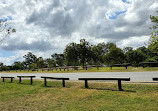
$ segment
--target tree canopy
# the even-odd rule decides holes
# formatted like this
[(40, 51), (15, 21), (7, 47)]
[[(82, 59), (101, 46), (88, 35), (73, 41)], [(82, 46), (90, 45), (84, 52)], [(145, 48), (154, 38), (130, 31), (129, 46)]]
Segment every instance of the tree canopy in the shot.
[(157, 14), (157, 16), (150, 15), (151, 22), (154, 24), (152, 27), (149, 28), (153, 30), (153, 31), (150, 36), (149, 44), (149, 48), (155, 53), (158, 54), (158, 11), (156, 12)]

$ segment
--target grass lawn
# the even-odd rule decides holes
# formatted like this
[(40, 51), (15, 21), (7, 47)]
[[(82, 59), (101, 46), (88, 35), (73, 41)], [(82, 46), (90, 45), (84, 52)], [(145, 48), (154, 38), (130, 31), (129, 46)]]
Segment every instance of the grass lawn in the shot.
[(133, 111), (154, 111), (158, 110), (158, 84), (131, 84), (123, 83), (122, 87), (126, 91), (116, 91), (118, 90), (117, 83), (89, 82), (89, 89), (85, 89), (84, 86), (84, 82), (66, 82), (66, 87), (62, 89), (62, 83), (59, 81), (49, 81), (48, 83), (48, 87), (44, 87), (43, 84), (44, 85), (43, 81), (37, 81), (39, 80), (34, 81), (33, 85), (29, 85), (31, 81), (27, 80), (23, 80), (21, 84), (20, 85), (16, 79), (13, 83), (9, 83), (9, 80), (5, 82), (1, 82), (1, 79), (0, 81), (0, 111), (17, 111), (25, 111), (36, 110), (41, 111), (45, 110), (60, 111), (117, 111), (128, 111), (126, 110)]
[(158, 67), (144, 67), (146, 68), (138, 67), (139, 68), (135, 67), (128, 67), (128, 69), (125, 69), (125, 67), (113, 67), (112, 69), (109, 67), (103, 67), (99, 68), (99, 70), (96, 69), (98, 68), (93, 67), (95, 68), (88, 68), (88, 70), (83, 69), (77, 70), (68, 70), (70, 71), (66, 70), (65, 69), (65, 72), (63, 68), (60, 72), (59, 68), (56, 72), (56, 70), (50, 71), (44, 70), (46, 71), (39, 70), (38, 72), (36, 71), (31, 71), (31, 70), (28, 72), (28, 70), (24, 70), (26, 71), (23, 70), (19, 71), (21, 70), (15, 71), (6, 71), (0, 72), (1, 73), (71, 73), (84, 72), (135, 72), (150, 71), (158, 71)]

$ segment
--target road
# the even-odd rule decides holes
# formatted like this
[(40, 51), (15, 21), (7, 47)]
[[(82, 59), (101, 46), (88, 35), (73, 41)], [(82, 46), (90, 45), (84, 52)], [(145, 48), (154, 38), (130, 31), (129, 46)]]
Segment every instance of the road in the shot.
[(101, 77), (99, 78), (106, 77), (130, 77), (132, 82), (151, 82), (153, 77), (158, 77), (158, 71), (154, 71), (156, 72), (97, 72), (81, 73), (0, 73), (0, 76), (13, 76), (15, 77), (21, 75), (32, 75), (36, 76), (36, 79), (42, 79), (39, 77), (44, 76), (60, 77), (69, 77), (71, 81), (72, 80), (78, 80), (78, 78), (91, 77), (95, 77), (93, 78), (98, 77), (98, 78)]

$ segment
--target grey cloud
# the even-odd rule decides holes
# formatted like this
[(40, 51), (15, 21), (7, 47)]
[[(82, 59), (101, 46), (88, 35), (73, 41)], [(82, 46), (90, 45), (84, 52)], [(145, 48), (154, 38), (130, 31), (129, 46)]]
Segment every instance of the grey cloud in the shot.
[[(123, 16), (119, 16), (118, 19), (114, 20), (110, 20), (107, 22), (102, 22), (98, 25), (93, 27), (88, 30), (92, 36), (96, 36), (96, 38), (109, 38), (107, 39), (115, 41), (117, 42), (126, 38), (132, 37), (135, 36), (139, 37), (144, 36), (146, 36), (150, 34), (151, 30), (149, 30), (149, 26), (150, 28), (151, 24), (147, 24), (150, 22), (149, 16), (156, 10), (149, 10), (149, 7), (157, 0), (151, 0), (144, 4), (142, 1), (138, 1), (134, 4), (133, 9), (132, 11), (138, 16), (138, 20), (136, 22), (132, 23), (129, 22), (124, 19), (124, 14)], [(124, 31), (116, 32), (115, 33), (114, 28), (120, 28), (122, 27), (126, 27)]]
[[(56, 38), (57, 36), (61, 36), (61, 38), (65, 38), (69, 39), (72, 38), (72, 34), (74, 33), (78, 33), (79, 35), (83, 35), (86, 39), (86, 36), (90, 37), (94, 37), (97, 39), (103, 39), (101, 38), (111, 41), (115, 41), (117, 42), (130, 37), (137, 36), (137, 37), (142, 36), (148, 35), (150, 34), (149, 25), (150, 27), (149, 21), (150, 23), (149, 15), (156, 10), (152, 10), (148, 8), (157, 0), (143, 1), (135, 1), (131, 4), (132, 8), (126, 6), (125, 8), (119, 9), (118, 9), (119, 5), (115, 7), (114, 2), (107, 1), (103, 0), (67, 0), (54, 0), (50, 1), (40, 0), (35, 0), (33, 1), (25, 1), (25, 8), (29, 8), (31, 12), (27, 12), (27, 16), (25, 20), (26, 24), (29, 28), (30, 24), (34, 27), (30, 27), (32, 29), (32, 33), (37, 32), (36, 32), (36, 28), (38, 28), (44, 31), (48, 31), (50, 35), (51, 38)], [(30, 44), (28, 44), (22, 41), (20, 42), (16, 42), (15, 41), (16, 45), (11, 44), (9, 40), (8, 42), (8, 46), (3, 47), (3, 49), (8, 50), (13, 50), (14, 48), (18, 50), (38, 50), (43, 51), (53, 49), (54, 44), (50, 45), (46, 45), (50, 42), (43, 41), (42, 37), (37, 37), (37, 41)], [(135, 22), (131, 22), (126, 20), (125, 18), (126, 14), (120, 14), (117, 18), (116, 20), (110, 20), (106, 19), (106, 15), (110, 10), (114, 12), (118, 10), (120, 11), (124, 10), (127, 7), (127, 12), (130, 14), (130, 13), (134, 13), (138, 16), (138, 20)], [(120, 28), (125, 26), (125, 30), (116, 32), (114, 29), (116, 28)], [(37, 7), (38, 3), (42, 3), (44, 5), (40, 5), (40, 9), (38, 6)], [(31, 37), (35, 35), (31, 34)], [(28, 30), (26, 29), (24, 28), (24, 30)], [(41, 47), (41, 49), (38, 48)], [(40, 31), (39, 34), (41, 33)]]
[[(97, 38), (106, 38), (111, 39), (116, 41), (124, 39), (130, 37), (135, 36), (139, 36), (148, 35), (151, 31), (147, 28), (150, 26), (145, 23), (150, 20), (149, 19), (150, 12), (148, 8), (148, 7), (152, 5), (152, 3), (157, 2), (154, 0), (148, 1), (145, 5), (140, 1), (135, 2), (134, 7), (133, 5), (134, 10), (132, 10), (133, 12), (137, 14), (139, 19), (141, 19), (134, 23), (130, 23), (130, 22), (124, 20), (124, 15), (120, 15), (117, 20), (112, 20), (106, 21), (105, 16), (106, 12), (110, 9), (110, 3), (102, 1), (102, 0), (97, 1), (93, 1), (87, 0), (88, 1), (80, 0), (70, 1), (66, 0), (66, 2), (65, 3), (60, 0), (54, 0), (49, 6), (41, 8), (39, 12), (35, 10), (26, 20), (28, 24), (33, 23), (36, 25), (46, 28), (48, 28), (48, 30), (51, 34), (53, 36), (59, 36), (57, 35), (64, 37), (71, 36), (72, 33), (76, 32), (85, 33), (85, 35), (94, 36)], [(124, 31), (120, 32), (115, 32), (114, 29), (115, 28), (123, 27), (124, 25), (126, 28)], [(95, 21), (91, 22), (90, 23), (91, 19), (95, 19)], [(92, 18), (95, 16), (92, 14), (96, 14), (96, 18)], [(98, 10), (98, 12), (94, 13), (94, 12)], [(100, 22), (97, 24), (95, 23)], [(102, 7), (102, 9), (99, 8)], [(139, 30), (142, 29), (144, 30)]]
[(8, 42), (10, 43), (6, 46), (1, 46), (1, 49), (4, 50), (8, 51), (23, 50), (27, 50), (42, 51), (43, 52), (53, 49), (52, 45), (50, 43), (43, 40), (35, 41), (31, 43), (27, 43), (24, 41), (19, 41), (17, 39), (11, 40), (9, 40), (13, 42)]
[(36, 25), (38, 25), (45, 28), (48, 28), (49, 32), (51, 32), (51, 34), (55, 36), (56, 35), (60, 35), (65, 36), (70, 35), (74, 32), (78, 30), (80, 30), (81, 27), (85, 20), (86, 21), (87, 21), (92, 13), (91, 7), (89, 5), (87, 1), (82, 0), (78, 0), (71, 2), (71, 1), (67, 4), (63, 4), (60, 0), (56, 0), (49, 5), (48, 8), (44, 7), (38, 12), (35, 10), (26, 20), (26, 21), (28, 24), (33, 23)]

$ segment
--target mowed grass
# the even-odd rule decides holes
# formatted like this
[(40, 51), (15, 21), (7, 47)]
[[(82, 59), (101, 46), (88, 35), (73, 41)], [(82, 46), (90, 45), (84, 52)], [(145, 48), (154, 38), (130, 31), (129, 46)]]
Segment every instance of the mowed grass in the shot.
[(47, 110), (54, 111), (128, 111), (154, 111), (158, 110), (158, 84), (133, 84), (123, 83), (122, 87), (123, 87), (124, 91), (116, 91), (118, 90), (117, 83), (90, 82), (89, 83), (89, 89), (85, 89), (84, 86), (84, 82), (66, 82), (66, 87), (64, 88), (63, 89), (61, 81), (48, 81), (48, 87), (44, 87), (44, 85), (43, 81), (38, 80), (34, 81), (33, 85), (30, 85), (30, 81), (28, 80), (23, 80), (21, 84), (20, 85), (16, 79), (13, 83), (9, 83), (9, 79), (5, 82), (1, 82), (0, 80), (0, 111), (28, 111), (32, 110), (36, 111), (43, 111)]
[(43, 70), (34, 71), (22, 70), (20, 71), (21, 70), (13, 71), (3, 71), (0, 73), (71, 73), (86, 72), (136, 72), (151, 71), (158, 71), (158, 67), (144, 67), (146, 68), (138, 67), (128, 67), (128, 69), (125, 69), (125, 67), (112, 67), (112, 69), (109, 67), (100, 67), (99, 70), (95, 67), (91, 68), (88, 68), (88, 70), (83, 69), (77, 70), (68, 70), (70, 71), (62, 69), (61, 70), (57, 69), (56, 71), (55, 68), (52, 72), (52, 70), (47, 71), (49, 70), (41, 71)]

